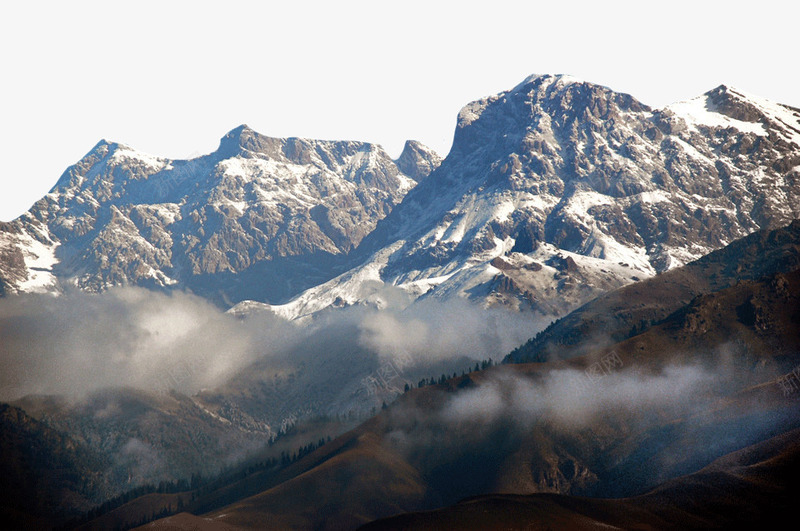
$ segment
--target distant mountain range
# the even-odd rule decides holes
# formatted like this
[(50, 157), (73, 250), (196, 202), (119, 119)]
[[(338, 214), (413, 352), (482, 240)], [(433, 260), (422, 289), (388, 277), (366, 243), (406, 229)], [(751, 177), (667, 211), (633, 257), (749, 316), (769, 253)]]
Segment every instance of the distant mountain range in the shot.
[(190, 289), (228, 307), (245, 300), (256, 301), (291, 319), (332, 307), (365, 303), (380, 285), (396, 285), (414, 298), (463, 296), (485, 305), (497, 305), (558, 316), (606, 291), (685, 264), (758, 229), (781, 227), (800, 215), (800, 111), (722, 85), (695, 99), (654, 110), (628, 95), (566, 76), (530, 76), (512, 90), (466, 105), (459, 114), (452, 150), (444, 160), (417, 142), (408, 142), (400, 158), (393, 160), (378, 146), (363, 143), (269, 138), (241, 125), (225, 136), (214, 153), (184, 162), (148, 156), (121, 145), (102, 141), (78, 163), (67, 170), (50, 193), (0, 232), (0, 284), (4, 293), (60, 289), (68, 284), (95, 291), (124, 283), (164, 289)]
[[(64, 298), (30, 297), (31, 307), (69, 299), (71, 290), (101, 292), (120, 286), (194, 292), (229, 313), (201, 302), (238, 332), (274, 327), (275, 344), (259, 344), (242, 369), (224, 344), (207, 357), (227, 370), (225, 381), (188, 396), (174, 390), (105, 389), (74, 397), (30, 395), (0, 406), (0, 469), (8, 492), (0, 504), (0, 522), (11, 527), (125, 528), (170, 515), (159, 523), (181, 529), (296, 528), (339, 529), (368, 524), (379, 530), (413, 526), (503, 527), (523, 519), (546, 526), (679, 528), (757, 522), (786, 511), (797, 490), (800, 368), (800, 111), (722, 85), (692, 100), (653, 110), (628, 95), (566, 76), (531, 76), (509, 91), (466, 105), (459, 114), (452, 150), (444, 159), (413, 140), (395, 161), (378, 145), (357, 142), (270, 138), (241, 125), (223, 137), (216, 152), (187, 161), (156, 158), (104, 140), (61, 176), (55, 187), (20, 218), (0, 225), (0, 294), (15, 302), (25, 293), (64, 294)], [(454, 351), (444, 357), (410, 358), (399, 335), (421, 334), (419, 349), (432, 350), (433, 335), (461, 334), (475, 308), (492, 333), (466, 338), (485, 350), (504, 345), (529, 323), (554, 322), (495, 366)], [(190, 380), (203, 367), (175, 362), (167, 371), (173, 382)], [(433, 324), (404, 309), (449, 312)], [(153, 364), (177, 353), (165, 347), (144, 360)], [(154, 327), (130, 331), (154, 337), (170, 330)], [(369, 341), (391, 330), (384, 351)], [(0, 345), (4, 356), (29, 335)], [(22, 316), (11, 313), (2, 324), (10, 331)], [(64, 346), (57, 337), (45, 345), (57, 355)], [(508, 517), (484, 520), (485, 510)], [(31, 365), (48, 362), (33, 351)]]

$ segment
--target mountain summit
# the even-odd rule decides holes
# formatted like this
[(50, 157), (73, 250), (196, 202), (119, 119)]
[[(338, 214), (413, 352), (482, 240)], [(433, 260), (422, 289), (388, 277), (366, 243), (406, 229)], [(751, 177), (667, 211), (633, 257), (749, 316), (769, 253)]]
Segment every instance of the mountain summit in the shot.
[(51, 192), (15, 221), (4, 225), (0, 240), (0, 282), (6, 292), (57, 291), (66, 282), (92, 291), (125, 284), (162, 288), (170, 287), (189, 288), (228, 306), (244, 298), (278, 301), (331, 277), (340, 257), (353, 249), (426, 173), (439, 164), (438, 156), (416, 143), (417, 157), (406, 155), (401, 165), (414, 176), (407, 176), (380, 146), (359, 142), (271, 138), (242, 125), (224, 135), (216, 152), (190, 160), (170, 160), (141, 153), (121, 144), (101, 141), (79, 162), (67, 169)]
[(364, 279), (397, 285), (416, 296), (440, 297), (463, 296), (487, 303), (535, 310), (557, 316), (607, 290), (685, 264), (760, 228), (777, 228), (798, 217), (798, 167), (800, 163), (800, 111), (722, 86), (695, 99), (654, 110), (629, 95), (566, 76), (531, 76), (510, 91), (470, 103), (459, 114), (452, 150), (438, 169), (412, 190), (352, 254), (363, 262), (325, 286), (313, 289), (277, 312), (296, 317), (319, 309), (334, 300), (356, 302)]

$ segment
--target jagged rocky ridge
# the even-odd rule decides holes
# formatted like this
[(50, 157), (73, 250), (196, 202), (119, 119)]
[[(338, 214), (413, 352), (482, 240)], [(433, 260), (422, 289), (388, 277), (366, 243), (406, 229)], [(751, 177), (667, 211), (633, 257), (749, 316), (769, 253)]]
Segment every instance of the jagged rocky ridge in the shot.
[(417, 142), (410, 142), (395, 163), (380, 146), (359, 142), (269, 138), (241, 125), (223, 137), (216, 152), (190, 160), (171, 160), (149, 156), (117, 143), (101, 141), (80, 161), (65, 172), (51, 192), (18, 219), (0, 227), (0, 284), (5, 292), (56, 290), (71, 284), (94, 291), (117, 285), (188, 288), (229, 305), (245, 298), (279, 301), (332, 276), (339, 257), (352, 250), (419, 180), (440, 162), (438, 156)]
[(452, 149), (440, 167), (405, 197), (402, 203), (367, 236), (352, 256), (363, 263), (323, 286), (313, 289), (277, 311), (292, 318), (305, 315), (329, 305), (359, 302), (365, 283), (376, 281), (400, 286), (415, 296), (465, 296), (490, 304), (500, 304), (558, 315), (608, 290), (682, 265), (758, 229), (780, 227), (800, 215), (800, 112), (722, 85), (695, 99), (654, 110), (626, 94), (564, 76), (532, 76), (508, 92), (471, 103), (460, 111)]

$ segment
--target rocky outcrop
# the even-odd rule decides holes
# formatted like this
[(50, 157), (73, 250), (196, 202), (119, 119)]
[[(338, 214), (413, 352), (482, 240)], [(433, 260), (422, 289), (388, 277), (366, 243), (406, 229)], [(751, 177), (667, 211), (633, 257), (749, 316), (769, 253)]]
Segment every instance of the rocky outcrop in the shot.
[(425, 178), (433, 171), (440, 166), (442, 160), (439, 155), (422, 144), (414, 140), (410, 140), (405, 143), (404, 149), (400, 156), (395, 162), (401, 172), (418, 182)]

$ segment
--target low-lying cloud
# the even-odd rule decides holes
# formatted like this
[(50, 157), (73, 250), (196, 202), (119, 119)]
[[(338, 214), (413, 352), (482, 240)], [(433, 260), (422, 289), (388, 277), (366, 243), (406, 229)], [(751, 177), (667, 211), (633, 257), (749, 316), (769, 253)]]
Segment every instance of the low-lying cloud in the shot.
[(180, 292), (166, 294), (138, 288), (115, 288), (99, 295), (75, 291), (56, 297), (45, 295), (24, 295), (0, 299), (0, 400), (11, 400), (29, 394), (52, 394), (79, 395), (102, 388), (131, 387), (152, 391), (173, 388), (187, 394), (220, 386), (252, 365), (281, 367), (307, 358), (332, 356), (325, 348), (327, 336), (338, 344), (337, 352), (357, 352), (383, 361), (402, 354), (419, 366), (464, 357), (475, 359), (499, 358), (535, 333), (543, 324), (534, 318), (478, 308), (465, 301), (419, 303), (403, 309), (402, 305), (381, 309), (355, 307), (330, 312), (303, 326), (287, 322), (268, 312), (258, 312), (243, 319), (227, 314), (200, 297)]
[(449, 483), (476, 481), (470, 470), (477, 463), (490, 463), (474, 495), (485, 489), (522, 489), (564, 491), (604, 497), (628, 496), (642, 492), (671, 477), (697, 470), (723, 454), (754, 443), (785, 425), (785, 418), (738, 392), (774, 378), (773, 369), (745, 363), (722, 347), (719, 352), (698, 354), (694, 360), (686, 362), (687, 356), (661, 356), (662, 366), (634, 364), (612, 352), (600, 373), (580, 366), (541, 367), (531, 374), (522, 374), (517, 367), (500, 367), (453, 382), (458, 391), (431, 390), (440, 399), (404, 400), (387, 412), (391, 429), (384, 438), (388, 448), (398, 451), (414, 466), (436, 479), (440, 470), (447, 470), (450, 476), (438, 484), (447, 493)]
[(154, 390), (163, 384), (166, 376), (182, 367), (192, 367), (192, 373), (175, 379), (175, 386), (184, 390), (208, 386), (227, 377), (254, 358), (253, 334), (243, 333), (241, 324), (202, 299), (182, 293), (168, 295), (134, 288), (120, 288), (98, 295), (75, 292), (63, 296), (27, 295), (0, 300), (0, 356), (4, 369), (0, 387), (3, 399), (29, 394), (73, 394), (105, 387), (126, 386)]
[(544, 320), (525, 314), (514, 313), (500, 309), (480, 309), (466, 301), (457, 299), (445, 302), (425, 299), (399, 312), (388, 307), (385, 311), (369, 311), (360, 318), (360, 343), (385, 358), (391, 359), (402, 353), (408, 354), (418, 363), (434, 363), (459, 356), (475, 359), (485, 359), (494, 356), (495, 361), (526, 341), (543, 327)]
[(585, 428), (609, 413), (616, 415), (634, 414), (645, 418), (654, 414), (674, 416), (682, 414), (699, 404), (705, 404), (729, 387), (730, 381), (724, 372), (714, 371), (699, 365), (670, 365), (655, 373), (642, 373), (631, 370), (622, 370), (605, 375), (599, 382), (588, 379), (584, 371), (576, 369), (555, 369), (536, 380), (511, 373), (499, 372), (478, 387), (456, 394), (442, 411), (442, 421), (450, 423), (482, 423), (491, 422), (505, 416), (514, 419), (519, 425), (529, 425), (535, 421), (543, 420), (567, 428)]

